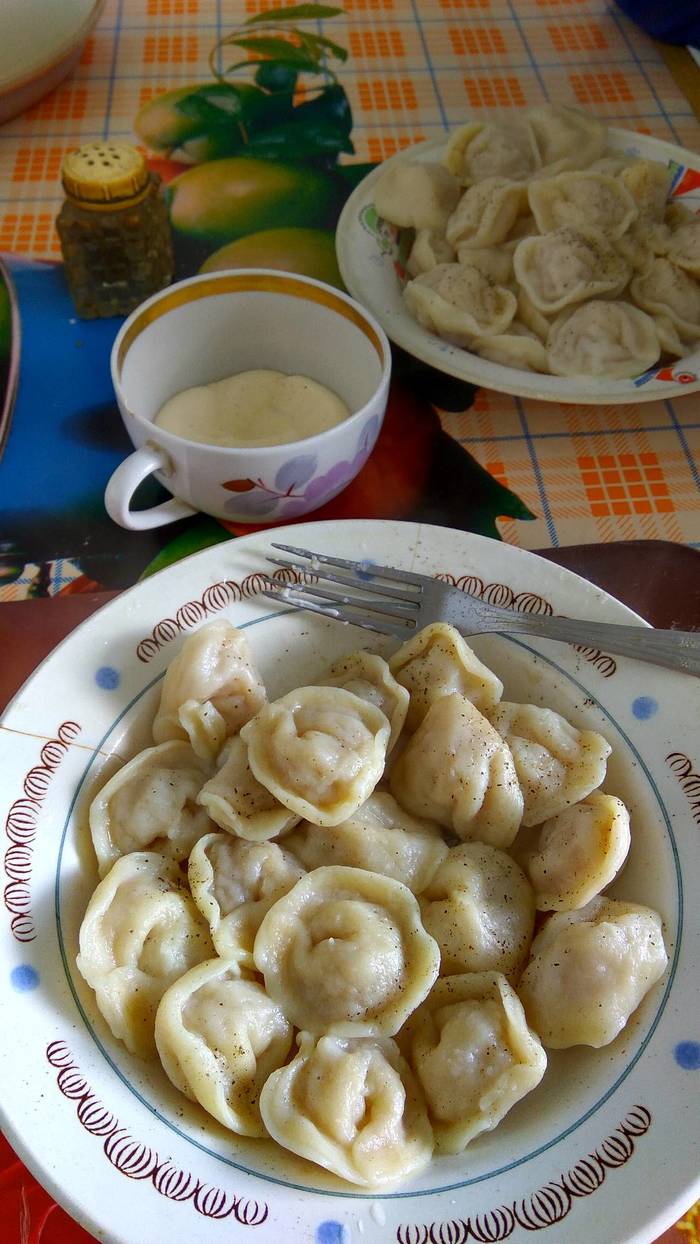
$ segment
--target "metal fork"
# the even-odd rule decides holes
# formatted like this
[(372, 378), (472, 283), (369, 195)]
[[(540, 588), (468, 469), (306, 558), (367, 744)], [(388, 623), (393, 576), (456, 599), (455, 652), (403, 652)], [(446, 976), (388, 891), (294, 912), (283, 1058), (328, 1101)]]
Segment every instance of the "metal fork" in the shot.
[(262, 594), (285, 603), (405, 641), (421, 628), (438, 620), (450, 623), (465, 636), (483, 632), (527, 634), (589, 647), (700, 676), (700, 632), (661, 630), (517, 612), (489, 604), (467, 593), (430, 577), (389, 567), (339, 558), (284, 544), (273, 544), (273, 548), (302, 560), (298, 562), (270, 555), (268, 561), (307, 577), (305, 582), (286, 583), (266, 576), (266, 589)]

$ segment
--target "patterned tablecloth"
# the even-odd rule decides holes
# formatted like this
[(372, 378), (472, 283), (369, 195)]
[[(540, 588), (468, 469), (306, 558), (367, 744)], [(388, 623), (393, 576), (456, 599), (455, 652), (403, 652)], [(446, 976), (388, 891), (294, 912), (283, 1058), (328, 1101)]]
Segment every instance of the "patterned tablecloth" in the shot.
[[(134, 119), (142, 107), (165, 90), (210, 79), (209, 51), (230, 28), (273, 7), (272, 0), (107, 0), (74, 75), (44, 100), (0, 129), (0, 251), (10, 252), (24, 335), (20, 386), (11, 430), (0, 465), (0, 600), (97, 586), (124, 587), (144, 570), (231, 534), (202, 518), (171, 529), (164, 539), (120, 533), (105, 520), (100, 499), (107, 476), (128, 450), (112, 406), (107, 357), (118, 323), (76, 324), (63, 288), (54, 218), (62, 200), (58, 176), (63, 154), (84, 140), (108, 136), (134, 140)], [(480, 391), (470, 407), (439, 390), (410, 386), (402, 376), (385, 427), (380, 471), (366, 469), (332, 512), (341, 515), (416, 515), (494, 534), (526, 548), (612, 540), (665, 539), (700, 546), (700, 404), (696, 397), (624, 407), (554, 406)], [(344, 0), (345, 13), (322, 27), (350, 55), (338, 72), (352, 109), (353, 160), (375, 162), (414, 142), (438, 136), (467, 118), (517, 110), (546, 100), (572, 104), (618, 125), (699, 149), (700, 122), (655, 45), (605, 0)], [(49, 1201), (7, 1147), (0, 1151), (0, 1201), (5, 1243), (73, 1244), (88, 1237)], [(663, 1238), (675, 1244), (700, 1240), (700, 1205)], [(167, 181), (183, 167), (162, 157), (154, 165)], [(433, 480), (421, 476), (417, 460), (430, 450)]]

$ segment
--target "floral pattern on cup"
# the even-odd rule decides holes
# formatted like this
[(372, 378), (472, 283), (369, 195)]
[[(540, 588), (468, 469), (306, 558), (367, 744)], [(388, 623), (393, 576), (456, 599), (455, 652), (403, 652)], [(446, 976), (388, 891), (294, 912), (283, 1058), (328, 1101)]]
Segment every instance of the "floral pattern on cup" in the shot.
[(356, 451), (352, 459), (335, 463), (329, 470), (316, 475), (318, 460), (315, 454), (301, 454), (288, 459), (278, 470), (270, 483), (260, 479), (239, 479), (222, 482), (222, 487), (235, 495), (223, 505), (229, 514), (259, 517), (293, 518), (320, 507), (337, 495), (361, 470), (375, 445), (381, 422), (378, 416), (372, 416), (364, 426), (360, 435)]

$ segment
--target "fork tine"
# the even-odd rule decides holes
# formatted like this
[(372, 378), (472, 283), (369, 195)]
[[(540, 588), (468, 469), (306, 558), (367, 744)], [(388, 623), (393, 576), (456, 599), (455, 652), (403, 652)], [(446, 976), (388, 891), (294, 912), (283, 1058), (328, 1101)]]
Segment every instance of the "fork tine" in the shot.
[(331, 602), (359, 610), (369, 614), (379, 613), (400, 619), (414, 620), (416, 610), (420, 608), (420, 601), (411, 602), (403, 600), (397, 601), (384, 601), (379, 597), (372, 597), (368, 599), (357, 596), (352, 596), (331, 586), (327, 587), (317, 584), (288, 585), (290, 590), (300, 596), (318, 596)]
[(403, 638), (410, 633), (410, 629), (399, 622), (393, 623), (379, 619), (371, 622), (366, 615), (360, 618), (345, 616), (336, 608), (313, 601), (304, 597), (296, 597), (292, 594), (281, 595), (280, 591), (264, 591), (260, 594), (280, 602), (288, 603), (300, 610), (306, 610), (317, 613), (334, 620), (353, 625), (378, 633), (394, 637)]
[[(361, 589), (369, 594), (380, 594), (400, 600), (407, 600), (406, 591), (383, 584), (379, 584), (359, 577), (355, 578), (336, 574), (321, 569), (310, 571), (308, 567), (301, 563), (288, 561), (268, 554), (267, 560), (278, 566), (296, 571), (301, 574), (313, 574), (320, 579), (326, 580), (343, 586)], [(420, 600), (418, 594), (411, 594), (417, 606)], [(413, 589), (414, 584), (407, 584), (408, 589)]]
[(351, 570), (357, 573), (380, 577), (398, 581), (407, 585), (421, 586), (426, 582), (431, 582), (430, 578), (409, 572), (399, 571), (394, 568), (344, 559), (331, 557), (294, 546), (273, 542), (272, 547), (288, 553), (308, 559), (312, 564), (311, 570), (315, 570), (313, 563), (321, 563)]

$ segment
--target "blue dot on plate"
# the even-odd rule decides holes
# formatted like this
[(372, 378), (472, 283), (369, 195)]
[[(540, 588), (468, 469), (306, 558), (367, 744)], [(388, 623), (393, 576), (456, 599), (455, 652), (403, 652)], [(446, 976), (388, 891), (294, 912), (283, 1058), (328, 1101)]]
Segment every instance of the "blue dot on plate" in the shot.
[(10, 976), (10, 980), (13, 988), (19, 992), (26, 992), (34, 990), (39, 985), (39, 974), (31, 965), (21, 964), (12, 969)]
[(316, 1244), (349, 1244), (349, 1234), (344, 1225), (337, 1221), (333, 1220), (326, 1220), (317, 1226), (315, 1236)]
[(659, 706), (657, 701), (653, 698), (649, 696), (639, 696), (632, 702), (632, 711), (635, 718), (641, 721), (647, 720), (656, 714)]
[(696, 1041), (688, 1040), (677, 1044), (674, 1049), (674, 1056), (677, 1063), (683, 1070), (700, 1070), (700, 1042)]
[(117, 670), (110, 666), (102, 666), (97, 671), (95, 675), (95, 680), (98, 686), (105, 690), (113, 690), (118, 687), (121, 679), (121, 675)]

